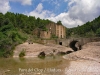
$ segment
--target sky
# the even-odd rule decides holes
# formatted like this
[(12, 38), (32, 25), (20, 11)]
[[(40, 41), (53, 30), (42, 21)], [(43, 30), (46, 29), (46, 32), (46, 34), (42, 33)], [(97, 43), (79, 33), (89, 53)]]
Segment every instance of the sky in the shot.
[(40, 17), (38, 18), (44, 19), (48, 19), (55, 22), (55, 23), (60, 20), (64, 26), (66, 26), (68, 28), (77, 27), (75, 26), (81, 25), (89, 21), (91, 21), (97, 17), (100, 16), (100, 0), (0, 0), (0, 12), (4, 13), (5, 14), (7, 12), (11, 12), (24, 14), (30, 16), (35, 16), (36, 18)]

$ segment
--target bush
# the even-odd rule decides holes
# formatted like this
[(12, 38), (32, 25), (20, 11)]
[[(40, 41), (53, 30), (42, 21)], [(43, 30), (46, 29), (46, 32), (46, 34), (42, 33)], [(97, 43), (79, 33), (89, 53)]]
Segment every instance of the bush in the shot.
[(100, 27), (98, 30), (97, 28), (96, 35), (100, 37)]
[(19, 57), (24, 57), (25, 55), (25, 51), (26, 53), (25, 49), (24, 49), (20, 52)]
[(52, 33), (51, 38), (59, 38), (54, 34), (53, 35)]

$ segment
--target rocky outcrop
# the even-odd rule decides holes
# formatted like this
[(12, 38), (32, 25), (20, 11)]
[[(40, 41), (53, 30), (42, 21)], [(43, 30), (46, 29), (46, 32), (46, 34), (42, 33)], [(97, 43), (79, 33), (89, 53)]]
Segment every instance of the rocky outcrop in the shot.
[(80, 60), (88, 60), (100, 62), (100, 42), (90, 42), (92, 43), (88, 43), (83, 46), (82, 50), (77, 51), (70, 54), (63, 56), (67, 59)]
[(67, 54), (68, 52), (66, 51), (72, 51), (71, 48), (59, 45), (53, 44), (48, 44), (44, 45), (36, 43), (30, 44), (27, 42), (24, 43), (17, 46), (16, 47), (14, 51), (14, 53), (13, 57), (19, 57), (20, 52), (24, 49), (26, 50), (24, 58), (25, 57), (31, 57), (44, 56), (53, 56), (57, 55), (58, 52), (62, 52), (61, 53), (63, 52)]

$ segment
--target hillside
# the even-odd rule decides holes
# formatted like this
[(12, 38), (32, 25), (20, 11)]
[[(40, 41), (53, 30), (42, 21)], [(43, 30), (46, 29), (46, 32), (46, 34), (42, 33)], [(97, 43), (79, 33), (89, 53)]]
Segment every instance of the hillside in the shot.
[[(53, 23), (59, 25), (59, 24), (62, 25), (61, 21), (59, 21), (56, 23), (53, 22), (47, 19), (41, 19), (38, 17), (39, 18), (35, 18), (35, 16), (28, 16), (23, 14), (8, 12), (4, 14), (2, 13), (0, 13), (0, 57), (7, 57), (5, 58), (13, 56), (13, 51), (16, 46), (23, 43), (27, 41), (32, 41), (40, 39), (40, 31), (47, 31), (48, 29), (47, 30), (46, 25), (51, 24), (49, 23)], [(53, 35), (51, 37), (55, 38), (57, 36)]]
[[(32, 16), (27, 16), (23, 14), (15, 13), (8, 12), (4, 14), (0, 13), (0, 57), (7, 57), (5, 58), (13, 56), (13, 51), (16, 46), (25, 42), (28, 40), (32, 40), (31, 41), (36, 39), (40, 39), (39, 34), (40, 36), (40, 32), (38, 32), (38, 30), (47, 31), (46, 24), (47, 26), (50, 22), (51, 23), (53, 22), (47, 19), (48, 20), (46, 20), (38, 18), (36, 18)], [(99, 37), (100, 35), (100, 16), (94, 20), (90, 22), (88, 22), (85, 24), (84, 25), (73, 28), (67, 29), (66, 34), (67, 37)], [(57, 23), (58, 25), (63, 23), (60, 22), (62, 21), (58, 21)], [(36, 31), (36, 34), (33, 33)], [(53, 37), (55, 37), (54, 35)]]
[(90, 22), (88, 22), (86, 23), (81, 26), (77, 25), (79, 26), (72, 28), (67, 28), (66, 31), (67, 29), (66, 34), (67, 34), (66, 37), (100, 37), (100, 16), (96, 18), (92, 21)]
[(35, 36), (36, 40), (38, 38), (40, 37), (38, 37), (39, 33), (36, 35), (33, 34), (33, 32), (36, 28), (37, 29), (45, 31), (46, 29), (46, 25), (51, 22), (51, 21), (38, 18), (33, 17), (31, 16), (27, 16), (23, 14), (15, 13), (8, 12), (5, 14), (0, 13), (0, 57), (9, 57), (13, 55), (13, 51), (16, 45), (23, 43), (27, 40), (29, 39), (33, 39)]

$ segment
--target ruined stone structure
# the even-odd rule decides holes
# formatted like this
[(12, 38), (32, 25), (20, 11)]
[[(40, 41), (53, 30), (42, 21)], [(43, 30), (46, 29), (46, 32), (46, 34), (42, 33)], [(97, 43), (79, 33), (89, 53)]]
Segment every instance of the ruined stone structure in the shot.
[(66, 28), (62, 25), (58, 25), (55, 23), (51, 23), (46, 26), (47, 30), (48, 31), (41, 31), (40, 34), (40, 38), (52, 38), (50, 37), (55, 36), (61, 39), (66, 37)]
[(66, 30), (64, 26), (60, 25), (56, 25), (56, 36), (58, 36), (60, 38), (65, 38), (66, 36)]
[(43, 38), (47, 39), (51, 37), (51, 32), (49, 31), (41, 31), (40, 33), (40, 37)]

